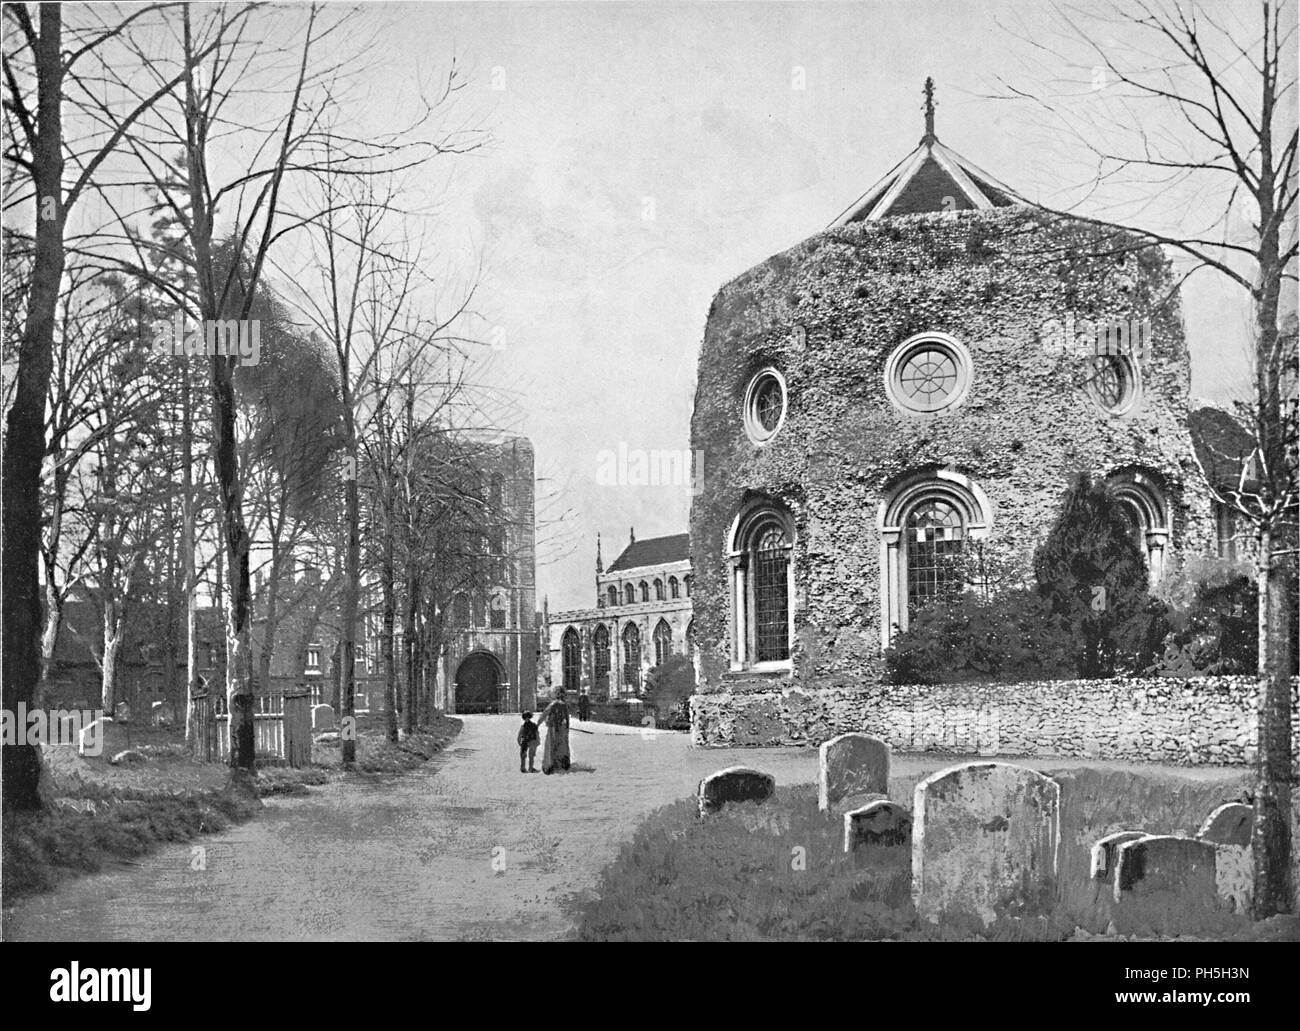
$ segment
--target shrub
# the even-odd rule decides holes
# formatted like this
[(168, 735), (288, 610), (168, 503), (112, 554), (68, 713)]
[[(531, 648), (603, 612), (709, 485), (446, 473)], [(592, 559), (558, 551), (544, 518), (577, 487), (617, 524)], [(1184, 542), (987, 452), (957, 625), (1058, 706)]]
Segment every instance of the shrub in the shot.
[(1050, 679), (1068, 672), (1071, 643), (1063, 621), (1052, 613), (1049, 604), (1029, 589), (1009, 590), (986, 600), (968, 592), (935, 602), (912, 614), (907, 631), (897, 635), (885, 656), (888, 679), (893, 683), (931, 683), (1003, 678)]
[(1258, 594), (1255, 582), (1242, 564), (1218, 559), (1189, 559), (1164, 589), (1171, 602), (1169, 631), (1164, 638), (1163, 654), (1153, 665), (1153, 672), (1168, 676), (1256, 674), (1258, 653)]
[(645, 700), (670, 722), (680, 717), (696, 687), (694, 665), (689, 657), (682, 655), (671, 655), (663, 663), (651, 670), (647, 676)]
[(1062, 508), (1047, 538), (1034, 553), (1034, 570), (1039, 592), (1055, 615), (1064, 621), (1074, 641), (1072, 661), (1080, 678), (1111, 677), (1117, 672), (1144, 668), (1158, 651), (1152, 636), (1158, 641), (1165, 606), (1152, 602), (1148, 594), (1149, 579), (1145, 559), (1133, 537), (1133, 527), (1121, 504), (1101, 481), (1095, 483), (1083, 472), (1067, 492)]

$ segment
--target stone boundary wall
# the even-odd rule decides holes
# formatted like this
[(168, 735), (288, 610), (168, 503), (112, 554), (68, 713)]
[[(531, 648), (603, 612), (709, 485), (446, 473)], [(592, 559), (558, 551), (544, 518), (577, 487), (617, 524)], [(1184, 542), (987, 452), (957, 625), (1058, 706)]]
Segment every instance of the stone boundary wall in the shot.
[[(1185, 680), (1165, 678), (932, 685), (879, 685), (868, 688), (832, 688), (810, 691), (793, 688), (770, 692), (697, 694), (691, 698), (692, 743), (698, 747), (814, 745), (847, 731), (862, 731), (881, 737), (896, 751), (1002, 756), (1093, 758), (1112, 761), (1235, 765), (1253, 762), (1256, 750), (1255, 679), (1251, 677), (1209, 677)], [(1293, 736), (1300, 727), (1299, 680), (1292, 679)]]

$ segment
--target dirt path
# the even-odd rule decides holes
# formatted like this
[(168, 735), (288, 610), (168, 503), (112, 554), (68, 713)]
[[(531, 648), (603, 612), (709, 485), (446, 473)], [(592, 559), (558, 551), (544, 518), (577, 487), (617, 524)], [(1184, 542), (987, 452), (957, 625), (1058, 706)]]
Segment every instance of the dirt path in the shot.
[[(139, 862), (69, 882), (54, 892), (24, 901), (5, 918), (5, 940), (270, 940), (555, 939), (571, 931), (557, 903), (566, 894), (589, 887), (648, 810), (692, 794), (701, 775), (741, 762), (771, 772), (779, 783), (812, 782), (817, 774), (815, 749), (693, 750), (685, 735), (592, 724), (571, 735), (576, 771), (564, 776), (520, 775), (517, 771), (516, 716), (470, 716), (452, 748), (416, 772), (385, 782), (334, 781), (305, 797), (268, 799), (266, 812), (249, 823), (193, 843), (205, 849), (206, 869), (194, 870), (192, 845), (171, 846)], [(899, 756), (893, 765), (898, 775), (950, 765), (953, 758)], [(1045, 760), (1028, 764), (1058, 767), (1077, 764)], [(1202, 770), (1191, 775), (1223, 776), (1223, 771)]]

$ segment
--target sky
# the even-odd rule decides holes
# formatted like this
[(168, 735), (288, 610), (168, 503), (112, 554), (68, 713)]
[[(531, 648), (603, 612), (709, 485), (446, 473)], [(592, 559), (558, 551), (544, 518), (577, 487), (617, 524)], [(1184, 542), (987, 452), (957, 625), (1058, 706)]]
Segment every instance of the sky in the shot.
[[(596, 534), (601, 533), (606, 565), (625, 547), (632, 526), (638, 538), (685, 532), (691, 503), (686, 486), (609, 483), (609, 454), (688, 450), (697, 356), (711, 299), (723, 283), (819, 231), (917, 145), (923, 131), (921, 86), (928, 74), (937, 82), (937, 135), (942, 142), (1032, 200), (1112, 218), (1081, 190), (1093, 168), (1036, 104), (1006, 100), (1007, 84), (1039, 91), (1066, 90), (1084, 110), (1108, 95), (1088, 67), (1096, 62), (1078, 43), (1062, 42), (1063, 62), (1037, 45), (1055, 39), (1044, 4), (870, 0), (834, 3), (375, 3), (365, 5), (357, 35), (375, 43), (357, 95), (364, 124), (390, 130), (454, 57), (466, 84), (443, 115), (449, 126), (484, 130), (490, 142), (470, 154), (438, 160), (415, 190), (416, 208), (435, 227), (430, 262), (452, 278), (479, 276), (471, 332), (486, 342), (476, 374), (508, 400), (507, 427), (532, 439), (538, 460), (538, 593), (554, 610), (593, 605)], [(1245, 295), (1217, 274), (1202, 272), (1183, 287), (1194, 396), (1224, 401), (1249, 389)], [(1194, 216), (1199, 206), (1156, 190), (1157, 206), (1143, 214), (1156, 223)]]
[[(600, 532), (606, 565), (626, 546), (631, 526), (641, 538), (686, 531), (691, 497), (684, 487), (609, 484), (607, 453), (687, 449), (698, 350), (710, 301), (723, 282), (820, 230), (916, 145), (923, 131), (920, 88), (927, 74), (937, 80), (937, 130), (940, 140), (1032, 199), (1060, 206), (1090, 166), (1064, 176), (1040, 109), (986, 98), (999, 91), (998, 77), (1021, 82), (1036, 70), (1017, 64), (1018, 33), (1039, 31), (1035, 11), (1020, 4), (919, 3), (513, 4), (376, 4), (394, 48), (376, 87), (401, 93), (404, 68), (441, 68), (453, 53), (470, 76), (458, 112), (491, 132), (492, 144), (458, 161), (440, 219), (451, 237), (483, 258), (484, 274), (477, 306), (490, 326), (492, 377), (517, 400), (518, 429), (534, 441), (538, 463), (539, 591), (553, 610), (594, 604), (595, 537)], [(1238, 291), (1214, 273), (1191, 278), (1183, 294), (1193, 359), (1192, 395), (1222, 401), (1248, 385), (1245, 311)]]

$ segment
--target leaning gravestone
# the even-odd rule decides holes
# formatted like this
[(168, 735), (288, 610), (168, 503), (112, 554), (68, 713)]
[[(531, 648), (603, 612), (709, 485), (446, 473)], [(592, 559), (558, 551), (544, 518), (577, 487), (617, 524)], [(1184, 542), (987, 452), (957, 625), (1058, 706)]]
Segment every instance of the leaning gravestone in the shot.
[(1245, 846), (1250, 846), (1253, 827), (1253, 807), (1237, 802), (1221, 805), (1211, 812), (1198, 831), (1197, 838), (1215, 844)]
[(821, 810), (828, 810), (833, 804), (850, 795), (868, 793), (886, 793), (888, 785), (890, 752), (887, 744), (879, 738), (864, 733), (852, 732), (840, 735), (821, 744), (819, 751), (818, 805)]
[(912, 838), (912, 819), (905, 807), (888, 800), (876, 800), (844, 814), (844, 851), (849, 854), (861, 846), (877, 845), (882, 846), (910, 846)]
[(1146, 895), (1154, 893), (1166, 894), (1181, 904), (1213, 906), (1218, 895), (1216, 879), (1216, 853), (1214, 844), (1187, 838), (1149, 835), (1119, 846), (1114, 877), (1114, 900), (1120, 902), (1131, 893)]
[(775, 790), (775, 780), (772, 775), (744, 767), (732, 767), (714, 773), (700, 781), (698, 788), (699, 815), (715, 812), (728, 802), (763, 801), (771, 797)]
[(317, 732), (327, 732), (334, 730), (334, 711), (331, 705), (325, 704), (320, 704), (312, 707), (311, 713), (312, 729)]
[(1228, 902), (1237, 913), (1249, 911), (1252, 902), (1254, 874), (1251, 841), (1253, 829), (1253, 807), (1237, 802), (1221, 805), (1210, 813), (1197, 834), (1198, 839), (1213, 844), (1216, 850), (1216, 884), (1219, 896)]
[(1000, 912), (1015, 915), (1042, 911), (1049, 905), (1054, 892), (1059, 842), (1060, 785), (1053, 779), (1035, 771), (1004, 763), (971, 763), (942, 770), (920, 781), (914, 792), (912, 854), (912, 894), (919, 916), (934, 923), (947, 915), (972, 914), (989, 926)]
[(1118, 848), (1123, 844), (1147, 836), (1147, 832), (1143, 831), (1130, 830), (1112, 833), (1098, 840), (1091, 848), (1090, 876), (1094, 879), (1112, 881), (1116, 862)]

